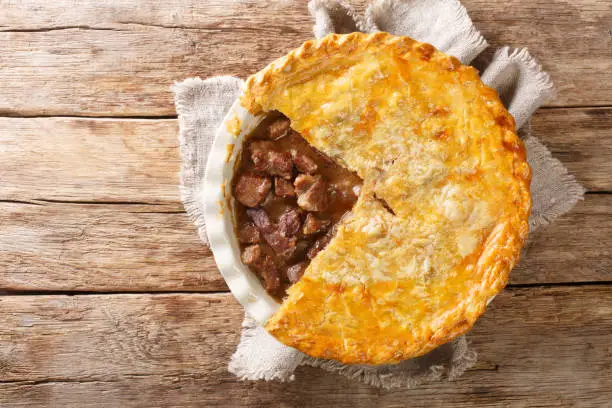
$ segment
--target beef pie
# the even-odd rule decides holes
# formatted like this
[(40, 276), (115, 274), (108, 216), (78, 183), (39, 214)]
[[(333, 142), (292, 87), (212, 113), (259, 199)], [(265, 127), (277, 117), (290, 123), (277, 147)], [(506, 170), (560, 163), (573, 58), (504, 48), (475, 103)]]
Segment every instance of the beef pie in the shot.
[(283, 343), (315, 357), (335, 359), (347, 363), (375, 364), (392, 363), (419, 356), (469, 330), (485, 309), (488, 300), (503, 289), (528, 234), (530, 170), (511, 115), (504, 108), (496, 92), (482, 83), (476, 70), (426, 44), (384, 33), (367, 34), (355, 33), (309, 41), (248, 79), (240, 104), (252, 114), (267, 117), (246, 141), (232, 181), (237, 234), (241, 243), (243, 262), (262, 278), (265, 288), (281, 302), (280, 309), (266, 322), (265, 329)]

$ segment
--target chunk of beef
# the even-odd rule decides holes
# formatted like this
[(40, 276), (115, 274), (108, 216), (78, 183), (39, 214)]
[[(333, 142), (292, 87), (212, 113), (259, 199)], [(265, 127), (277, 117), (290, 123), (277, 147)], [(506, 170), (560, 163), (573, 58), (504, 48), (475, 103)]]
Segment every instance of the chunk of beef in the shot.
[(289, 209), (281, 215), (278, 222), (279, 230), (282, 235), (286, 237), (290, 237), (295, 236), (299, 232), (301, 225), (301, 217), (299, 211), (296, 209)]
[(247, 209), (246, 213), (253, 221), (256, 227), (264, 234), (273, 231), (275, 227), (265, 210), (261, 209)]
[(268, 292), (273, 294), (281, 287), (281, 274), (270, 256), (264, 253), (262, 246), (257, 244), (255, 245), (250, 245), (243, 250), (241, 258), (244, 263), (250, 266), (258, 272), (263, 278), (265, 282), (265, 287)]
[(259, 243), (261, 240), (261, 235), (259, 231), (256, 226), (252, 223), (249, 222), (244, 224), (239, 228), (238, 235), (239, 242), (244, 243), (250, 243), (248, 244)]
[(248, 207), (254, 207), (261, 203), (268, 194), (271, 189), (271, 182), (269, 178), (252, 173), (243, 173), (239, 178), (234, 188), (234, 196), (240, 203)]
[(271, 190), (267, 196), (263, 201), (264, 202), (260, 203), (258, 207), (267, 209), (268, 207), (272, 205), (279, 200), (283, 200), (283, 198), (276, 196), (272, 190)]
[(261, 232), (264, 239), (277, 254), (284, 256), (290, 256), (295, 250), (297, 239), (294, 237), (288, 237), (282, 234), (278, 225), (274, 224), (270, 219), (265, 211), (261, 209), (250, 209), (246, 212)]
[(255, 265), (263, 261), (264, 254), (260, 245), (256, 244), (257, 245), (251, 245), (247, 247), (243, 250), (241, 258), (243, 263), (247, 265)]
[(288, 118), (280, 118), (275, 121), (269, 126), (268, 131), (268, 135), (271, 140), (277, 140), (289, 134), (290, 130), (290, 122)]
[(262, 263), (255, 268), (260, 272), (264, 279), (265, 283), (265, 288), (268, 293), (272, 294), (276, 294), (281, 287), (281, 273), (276, 266), (273, 261), (270, 257), (266, 255)]
[(306, 174), (301, 174), (296, 177), (294, 182), (295, 192), (299, 195), (304, 194), (315, 182), (317, 180), (315, 176), (310, 175)]
[(318, 233), (324, 231), (328, 228), (330, 224), (330, 220), (322, 220), (318, 218), (311, 213), (308, 213), (305, 220), (303, 224), (302, 233), (305, 235), (310, 235)]
[(251, 159), (254, 165), (254, 168), (260, 171), (265, 171), (267, 164), (267, 155), (269, 151), (274, 150), (274, 144), (269, 141), (263, 141), (257, 140), (249, 143), (248, 147), (251, 153)]
[(303, 210), (318, 212), (326, 210), (329, 204), (328, 191), (328, 186), (326, 181), (320, 176), (315, 176), (300, 174), (296, 179), (294, 183), (296, 193), (298, 194), (297, 203)]
[(290, 181), (283, 179), (284, 178), (275, 177), (274, 181), (274, 185), (275, 195), (286, 198), (289, 197), (294, 197), (295, 193), (293, 185)]
[(286, 270), (286, 274), (288, 279), (291, 283), (296, 283), (303, 275), (309, 263), (304, 261), (291, 266)]
[(290, 258), (285, 258), (288, 260), (293, 260), (298, 261), (306, 258), (307, 251), (310, 249), (312, 242), (309, 240), (298, 240), (292, 255)]
[(318, 168), (318, 166), (314, 160), (308, 156), (304, 154), (298, 152), (293, 156), (293, 161), (298, 171), (305, 173), (311, 174), (315, 172)]
[(272, 175), (277, 175), (282, 177), (286, 179), (291, 179), (293, 172), (293, 164), (292, 159), (290, 153), (285, 153), (277, 152), (273, 151), (268, 153), (268, 160), (269, 164), (267, 170), (268, 173)]
[(307, 258), (312, 259), (321, 251), (328, 245), (332, 238), (332, 234), (327, 234), (325, 235), (316, 240), (307, 253)]
[(286, 179), (291, 179), (293, 172), (293, 162), (290, 153), (284, 152), (280, 152), (274, 149), (274, 144), (269, 141), (254, 141), (250, 143), (251, 159), (256, 170), (268, 173), (268, 174), (280, 176)]
[(296, 246), (297, 239), (294, 237), (287, 237), (281, 234), (280, 230), (275, 230), (269, 233), (264, 233), (264, 238), (266, 241), (278, 255), (286, 258), (290, 258), (293, 254), (295, 250)]

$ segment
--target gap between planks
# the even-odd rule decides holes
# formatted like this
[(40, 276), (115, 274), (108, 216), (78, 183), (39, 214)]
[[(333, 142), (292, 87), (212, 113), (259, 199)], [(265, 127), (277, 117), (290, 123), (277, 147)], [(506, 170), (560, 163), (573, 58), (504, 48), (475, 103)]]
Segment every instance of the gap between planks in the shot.
[[(179, 295), (223, 295), (232, 293), (228, 290), (199, 291), (195, 290), (145, 291), (119, 291), (115, 292), (109, 291), (84, 291), (54, 290), (44, 291), (46, 290), (39, 290), (33, 291), (29, 290), (17, 291), (12, 290), (4, 291), (0, 291), (0, 297), (39, 296), (118, 296), (122, 295), (133, 296), (139, 296), (143, 295), (152, 296)], [(547, 283), (538, 283), (508, 284), (503, 290), (526, 289), (542, 289), (568, 287), (590, 287), (599, 286), (612, 288), (612, 281), (586, 281), (584, 282), (569, 282)]]
[[(154, 115), (148, 116), (138, 115), (116, 116), (96, 115), (60, 114), (37, 114), (29, 115), (6, 113), (0, 111), (0, 118), (19, 118), (23, 119), (50, 118), (66, 118), (81, 119), (104, 120), (131, 120), (174, 120), (178, 119), (178, 115)], [(574, 109), (578, 110), (585, 109), (612, 109), (612, 105), (606, 104), (594, 104), (590, 105), (573, 105), (551, 106), (543, 106), (538, 109), (549, 110)]]
[[(115, 201), (93, 200), (65, 200), (49, 199), (35, 198), (37, 199), (26, 200), (0, 199), (0, 204), (4, 203), (8, 203), (43, 206), (49, 204), (59, 204), (66, 205), (64, 204), (87, 205), (123, 205), (146, 206), (155, 206), (162, 207), (174, 204), (180, 204), (180, 202), (157, 202), (135, 201)], [(585, 195), (601, 195), (612, 194), (612, 191), (604, 190), (585, 191)], [(155, 211), (155, 213), (169, 213), (174, 214), (185, 213), (184, 209), (174, 211)]]

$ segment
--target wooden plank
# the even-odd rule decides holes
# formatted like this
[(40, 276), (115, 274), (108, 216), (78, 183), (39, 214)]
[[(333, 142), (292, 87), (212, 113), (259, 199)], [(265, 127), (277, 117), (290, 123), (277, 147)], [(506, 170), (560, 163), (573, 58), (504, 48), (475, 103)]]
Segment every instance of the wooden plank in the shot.
[(0, 199), (11, 200), (34, 200), (39, 199), (75, 201), (169, 203), (173, 204), (179, 202), (179, 170), (180, 164), (177, 120), (149, 120), (81, 119), (61, 118), (0, 118), (0, 162), (2, 166), (2, 182), (0, 188)]
[[(198, 239), (195, 228), (185, 214), (169, 212), (165, 206), (116, 204), (110, 205), (43, 203), (36, 205), (12, 203), (0, 203), (0, 290), (26, 290), (87, 291), (118, 292), (123, 291), (204, 291), (228, 290), (218, 272), (210, 252)], [(612, 232), (612, 195), (589, 195), (571, 212), (535, 234), (524, 253), (522, 264), (511, 273), (511, 284), (610, 281), (612, 269), (609, 242)]]
[[(182, 28), (193, 29), (211, 27), (227, 30), (243, 28), (250, 25), (263, 23), (266, 16), (283, 16), (267, 23), (286, 24), (289, 32), (294, 25), (301, 27), (312, 23), (305, 4), (290, 0), (210, 0), (203, 2), (192, 0), (168, 0), (163, 2), (152, 0), (143, 0), (139, 2), (140, 7), (134, 7), (133, 3), (116, 0), (101, 2), (89, 2), (67, 3), (63, 0), (52, 3), (36, 0), (21, 0), (17, 2), (9, 0), (0, 0), (3, 10), (0, 20), (0, 27), (4, 30), (34, 30), (57, 29), (74, 26), (99, 27), (109, 23), (147, 25), (171, 28)], [(369, 0), (357, 0), (349, 3), (362, 8)], [(264, 29), (270, 24), (260, 27)]]
[(549, 407), (568, 406), (597, 407), (606, 406), (612, 398), (612, 348), (612, 287), (604, 286), (510, 289), (498, 297), (470, 334), (472, 345), (479, 354), (479, 363), (457, 381), (428, 385), (412, 390), (381, 390), (312, 368), (300, 368), (293, 383), (239, 382), (226, 371), (226, 365), (238, 341), (242, 310), (229, 295), (187, 295), (24, 296), (0, 298), (0, 400), (3, 407), (62, 406), (247, 406), (252, 407), (269, 406), (400, 407), (410, 400), (410, 406), (497, 407)]
[(510, 278), (510, 284), (587, 282), (592, 281), (612, 281), (612, 253), (610, 249), (610, 239), (612, 235), (612, 195), (590, 195), (585, 196), (585, 201), (579, 202), (571, 212), (557, 219), (550, 225), (542, 228), (531, 235), (528, 242), (523, 251), (520, 263), (512, 272)]
[(201, 291), (227, 290), (218, 272), (210, 251), (199, 239), (187, 215), (180, 210), (169, 210), (165, 207), (138, 205), (74, 205), (66, 204), (36, 205), (0, 202), (0, 290), (24, 290), (45, 291), (52, 290), (89, 291)]
[[(312, 22), (306, 10), (306, 2), (212, 1), (141, 1), (138, 8), (121, 0), (77, 4), (67, 0), (51, 2), (40, 0), (21, 1), (1, 0), (0, 41), (8, 45), (0, 50), (0, 87), (4, 90), (0, 103), (0, 115), (154, 116), (175, 114), (169, 86), (173, 81), (196, 75), (204, 77), (221, 74), (231, 74), (244, 78), (311, 37)], [(606, 77), (611, 67), (612, 50), (609, 46), (609, 22), (612, 14), (607, 0), (577, 0), (570, 4), (562, 0), (512, 0), (508, 2), (491, 2), (484, 0), (465, 0), (465, 5), (476, 23), (494, 47), (508, 45), (528, 47), (551, 74), (559, 90), (559, 98), (550, 105), (608, 105), (612, 103), (612, 82)], [(365, 0), (354, 2), (363, 8)]]
[(581, 183), (590, 191), (612, 191), (612, 108), (591, 108), (587, 109), (541, 109), (532, 118), (532, 131), (551, 151), (554, 157), (560, 160), (577, 179)]
[[(580, 106), (611, 105), (612, 83), (607, 78), (612, 66), (612, 50), (610, 46), (610, 21), (612, 17), (612, 9), (608, 0), (589, 0), (568, 2), (563, 0), (517, 0), (492, 2), (488, 0), (462, 0), (476, 26), (491, 45), (483, 54), (479, 61), (487, 60), (498, 47), (507, 46), (527, 49), (551, 76), (558, 92), (558, 98), (547, 105), (552, 106)], [(595, 79), (593, 72), (598, 72), (603, 74)], [(600, 88), (601, 82), (608, 83)]]
[(213, 27), (192, 30), (118, 24), (123, 28), (107, 30), (93, 29), (71, 29), (29, 32), (0, 32), (0, 42), (11, 46), (1, 50), (0, 84), (4, 96), (0, 101), (0, 115), (18, 116), (49, 115), (107, 116), (164, 116), (176, 114), (170, 87), (176, 81), (195, 76), (205, 77), (226, 74), (243, 77), (262, 68), (274, 59), (297, 47), (310, 36), (310, 31), (297, 32), (275, 24), (263, 29), (259, 24), (229, 30)]
[[(179, 201), (178, 172), (180, 164), (176, 120), (97, 119), (56, 117), (52, 118), (0, 118), (0, 162), (2, 166), (2, 182), (0, 186), (0, 200), (28, 200), (45, 199), (71, 201), (84, 201), (166, 203), (174, 204)], [(590, 108), (586, 109), (542, 109), (533, 117), (533, 131), (590, 191), (612, 191), (612, 145), (610, 138), (612, 134), (612, 108)]]

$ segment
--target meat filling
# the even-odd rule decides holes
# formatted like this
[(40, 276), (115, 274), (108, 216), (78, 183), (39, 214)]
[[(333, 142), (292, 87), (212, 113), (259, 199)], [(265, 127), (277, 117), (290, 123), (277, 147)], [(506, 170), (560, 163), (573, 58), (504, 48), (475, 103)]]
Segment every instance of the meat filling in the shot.
[(313, 176), (306, 174), (301, 174), (296, 177), (294, 184), (297, 195), (297, 205), (307, 211), (321, 212), (327, 209), (329, 202), (328, 185), (324, 178), (321, 175)]
[(303, 261), (291, 266), (287, 269), (287, 276), (288, 280), (292, 283), (295, 283), (301, 278), (305, 271), (308, 265), (308, 263), (304, 261)]
[(293, 167), (293, 163), (291, 155), (289, 152), (278, 151), (275, 147), (275, 143), (268, 141), (253, 141), (250, 143), (251, 157), (254, 170), (272, 175), (280, 176), (285, 179), (291, 179)]
[(322, 220), (318, 218), (311, 213), (308, 213), (304, 221), (302, 231), (303, 235), (307, 236), (315, 234), (324, 231), (328, 228), (330, 224), (330, 220)]
[(318, 166), (314, 160), (308, 156), (300, 153), (296, 153), (293, 157), (294, 164), (298, 171), (303, 173), (312, 174), (316, 172), (318, 168)]
[(274, 189), (277, 196), (286, 198), (291, 197), (295, 197), (295, 192), (293, 184), (288, 180), (282, 178), (276, 177), (274, 181)]
[(235, 207), (237, 236), (241, 246), (243, 263), (247, 265), (263, 280), (266, 291), (278, 298), (284, 297), (287, 288), (301, 278), (313, 258), (326, 247), (335, 234), (335, 226), (345, 214), (353, 207), (360, 189), (361, 179), (309, 145), (301, 135), (291, 129), (289, 120), (278, 113), (273, 113), (264, 120), (247, 139), (233, 179), (232, 190), (236, 203)]
[(271, 182), (267, 177), (251, 173), (244, 173), (240, 175), (234, 188), (234, 196), (240, 203), (247, 207), (254, 207), (261, 203), (268, 194), (271, 188)]
[(259, 243), (261, 240), (261, 235), (258, 228), (254, 224), (249, 222), (250, 223), (245, 223), (239, 228), (238, 233), (238, 238), (240, 243), (247, 244)]

